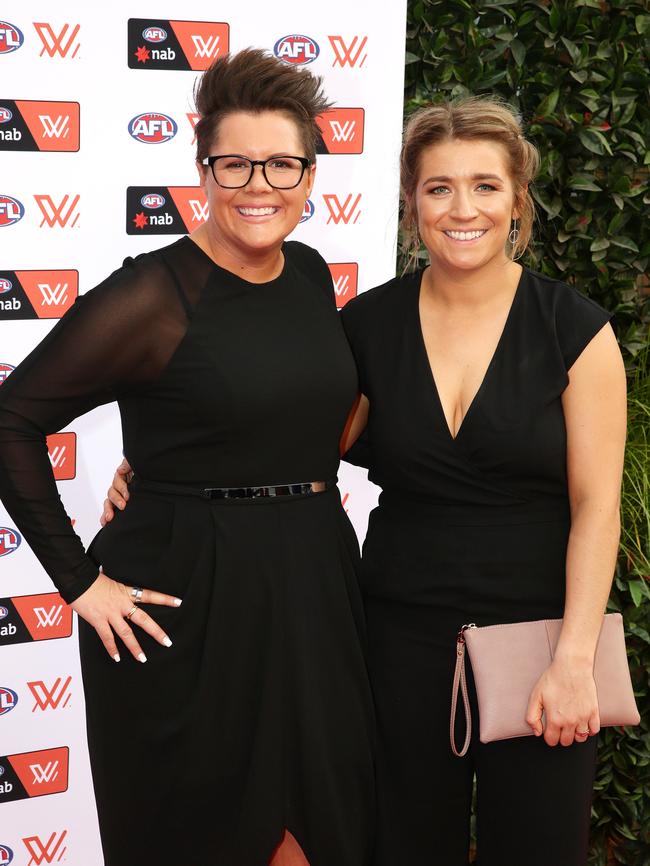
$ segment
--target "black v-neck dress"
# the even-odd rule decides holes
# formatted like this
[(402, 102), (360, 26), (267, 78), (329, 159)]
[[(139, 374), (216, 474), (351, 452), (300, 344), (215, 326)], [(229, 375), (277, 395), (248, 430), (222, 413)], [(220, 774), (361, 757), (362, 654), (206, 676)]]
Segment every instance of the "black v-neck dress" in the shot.
[[(364, 866), (368, 861), (374, 824), (373, 711), (363, 652), (363, 611), (357, 579), (358, 546), (335, 485), (322, 493), (272, 498), (213, 500), (185, 493), (185, 488), (273, 485), (336, 479), (340, 435), (358, 389), (354, 362), (338, 317), (329, 268), (315, 250), (293, 241), (284, 245), (285, 268), (276, 280), (253, 285), (216, 266), (190, 238), (184, 238), (163, 249), (130, 260), (100, 286), (85, 295), (0, 388), (0, 497), (66, 600), (74, 600), (95, 581), (100, 563), (109, 577), (183, 598), (181, 608), (148, 607), (174, 643), (165, 649), (134, 626), (148, 661), (141, 665), (121, 646), (121, 663), (111, 661), (93, 628), (79, 620), (89, 746), (106, 866), (266, 866), (287, 827), (314, 866)], [(86, 554), (63, 509), (48, 461), (45, 437), (96, 405), (119, 401), (125, 453), (137, 475), (127, 509), (100, 531)]]
[[(378, 507), (372, 512), (363, 552), (361, 576), (369, 638), (369, 663), (379, 725), (378, 785), (379, 825), (376, 866), (403, 863), (467, 864), (471, 778), (477, 768), (479, 783), (479, 855), (481, 866), (537, 866), (584, 866), (595, 742), (554, 751), (533, 738), (481, 747), (475, 734), (469, 759), (455, 759), (449, 747), (449, 717), (456, 634), (463, 623), (491, 624), (562, 616), (565, 591), (565, 561), (570, 524), (566, 460), (566, 433), (561, 396), (568, 383), (568, 370), (590, 340), (607, 322), (610, 314), (572, 288), (524, 268), (500, 339), (484, 378), (455, 438), (451, 435), (435, 385), (424, 342), (419, 315), (421, 272), (393, 280), (351, 301), (343, 310), (343, 321), (357, 362), (361, 389), (370, 399), (368, 431), (346, 458), (370, 468), (369, 478), (382, 488)], [(566, 849), (558, 835), (566, 819)], [(539, 762), (526, 752), (541, 752)]]

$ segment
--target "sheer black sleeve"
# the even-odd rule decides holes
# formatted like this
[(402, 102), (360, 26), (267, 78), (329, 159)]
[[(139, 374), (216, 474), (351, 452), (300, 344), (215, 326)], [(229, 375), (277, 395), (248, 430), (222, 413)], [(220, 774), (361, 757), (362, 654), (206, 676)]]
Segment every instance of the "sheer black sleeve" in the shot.
[(76, 417), (146, 385), (158, 377), (186, 330), (186, 313), (172, 274), (160, 256), (149, 254), (127, 262), (104, 282), (80, 298), (37, 348), (10, 375), (0, 389), (0, 497), (10, 515), (67, 602), (79, 597), (97, 578), (97, 568), (85, 552), (80, 538), (76, 535), (59, 496), (48, 455), (45, 436), (61, 429)]

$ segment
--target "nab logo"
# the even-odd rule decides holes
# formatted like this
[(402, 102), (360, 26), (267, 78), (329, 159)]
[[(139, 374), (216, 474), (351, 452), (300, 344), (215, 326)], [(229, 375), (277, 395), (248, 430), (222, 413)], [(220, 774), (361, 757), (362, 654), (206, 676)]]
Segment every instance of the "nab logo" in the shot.
[(27, 866), (40, 866), (45, 863), (50, 864), (61, 861), (67, 851), (67, 847), (62, 847), (65, 838), (67, 834), (67, 829), (59, 833), (53, 832), (45, 843), (37, 836), (23, 838), (23, 842), (29, 853), (31, 858)]
[(0, 278), (0, 295), (9, 292), (13, 287), (13, 283), (9, 280), (4, 278)]
[(72, 432), (53, 434), (47, 437), (47, 443), (49, 458), (54, 474), (55, 480), (70, 480), (76, 478), (76, 434)]
[(16, 705), (18, 701), (18, 695), (11, 689), (4, 687), (0, 687), (0, 716), (4, 715), (11, 711)]
[(22, 539), (18, 532), (6, 527), (0, 527), (0, 557), (11, 554), (17, 550), (21, 543)]
[(299, 224), (305, 222), (310, 219), (314, 215), (315, 209), (313, 202), (309, 199), (307, 199), (304, 206), (303, 213), (299, 221)]
[(21, 202), (9, 196), (0, 194), (0, 227), (10, 226), (20, 221), (24, 215), (24, 208)]
[(24, 41), (24, 37), (21, 31), (16, 27), (8, 22), (0, 21), (0, 54), (7, 54), (12, 52), (21, 47)]
[(143, 207), (150, 209), (157, 209), (162, 207), (165, 205), (166, 201), (165, 197), (161, 194), (155, 193), (149, 193), (142, 196), (140, 201)]
[(334, 59), (332, 66), (359, 68), (363, 67), (367, 58), (367, 52), (364, 51), (368, 40), (367, 36), (361, 37), (355, 36), (349, 44), (340, 36), (328, 36), (332, 48), (334, 53)]
[(57, 54), (62, 58), (70, 57), (74, 58), (77, 56), (81, 46), (77, 38), (80, 30), (80, 24), (72, 25), (66, 23), (57, 34), (49, 23), (39, 22), (34, 22), (34, 26), (41, 40), (43, 46), (39, 56), (41, 57), (46, 54), (53, 59)]
[(313, 62), (318, 56), (320, 52), (318, 44), (309, 37), (303, 35), (293, 34), (281, 38), (274, 45), (274, 53), (277, 58), (287, 63), (294, 64), (307, 64)]
[(0, 844), (0, 866), (9, 866), (13, 859), (13, 851), (7, 846)]
[(13, 118), (13, 114), (10, 109), (6, 108), (7, 107), (0, 106), (0, 123), (7, 123)]
[(327, 221), (327, 224), (333, 223), (337, 225), (341, 223), (347, 224), (356, 224), (360, 218), (361, 212), (359, 208), (362, 196), (360, 192), (355, 198), (353, 193), (350, 193), (343, 202), (334, 194), (324, 194), (323, 198), (328, 208), (330, 214)]
[(80, 200), (80, 195), (78, 194), (72, 198), (67, 193), (62, 199), (59, 204), (55, 203), (51, 196), (47, 195), (33, 195), (41, 211), (43, 218), (40, 224), (40, 228), (47, 224), (48, 227), (53, 228), (57, 225), (63, 229), (67, 226), (71, 228), (77, 225), (80, 215), (77, 211), (77, 206)]
[(144, 113), (137, 116), (130, 121), (128, 129), (131, 136), (136, 140), (141, 142), (154, 144), (168, 141), (176, 135), (177, 129), (177, 124), (171, 117), (158, 113)]
[(156, 44), (165, 41), (167, 38), (167, 32), (164, 28), (155, 26), (146, 27), (142, 34), (143, 38), (148, 42)]

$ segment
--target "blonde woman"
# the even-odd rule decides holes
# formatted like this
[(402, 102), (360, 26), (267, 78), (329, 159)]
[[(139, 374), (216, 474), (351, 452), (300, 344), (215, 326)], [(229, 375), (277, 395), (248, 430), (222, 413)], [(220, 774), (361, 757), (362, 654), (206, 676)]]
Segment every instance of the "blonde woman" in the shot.
[[(424, 108), (413, 117), (406, 128), (401, 164), (405, 225), (425, 243), (429, 266), (370, 291), (346, 306), (342, 316), (357, 364), (363, 396), (355, 423), (358, 430), (368, 417), (363, 459), (383, 493), (370, 518), (361, 571), (369, 636), (369, 662), (379, 726), (378, 776), (379, 834), (374, 862), (379, 866), (411, 863), (462, 866), (467, 863), (473, 775), (478, 781), (477, 819), (480, 866), (585, 866), (599, 716), (591, 665), (613, 573), (619, 532), (619, 498), (626, 420), (624, 367), (606, 311), (571, 287), (523, 267), (516, 260), (527, 247), (534, 218), (529, 188), (539, 161), (511, 109), (493, 100), (476, 98)], [(555, 659), (531, 694), (527, 720), (535, 736), (482, 745), (475, 733), (467, 758), (454, 758), (449, 747), (449, 711), (457, 632), (466, 622), (481, 625), (565, 616)]]

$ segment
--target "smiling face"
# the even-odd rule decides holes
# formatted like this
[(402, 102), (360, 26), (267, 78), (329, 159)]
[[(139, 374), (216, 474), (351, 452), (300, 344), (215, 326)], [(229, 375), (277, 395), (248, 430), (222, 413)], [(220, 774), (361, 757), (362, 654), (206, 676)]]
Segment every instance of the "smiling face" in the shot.
[(429, 253), (432, 263), (448, 270), (473, 270), (494, 262), (507, 263), (506, 245), (512, 219), (517, 217), (513, 184), (508, 171), (505, 151), (500, 144), (486, 140), (449, 140), (433, 145), (422, 152), (415, 197), (419, 233)]
[[(283, 241), (294, 230), (302, 215), (304, 206), (313, 186), (315, 167), (307, 168), (299, 185), (293, 189), (283, 190), (274, 189), (266, 182), (260, 166), (256, 166), (250, 182), (244, 187), (236, 189), (223, 188), (217, 184), (209, 167), (198, 165), (201, 183), (208, 199), (209, 211), (208, 232), (211, 240), (223, 252), (241, 262), (255, 261), (278, 252)], [(216, 139), (210, 149), (210, 155), (241, 155), (253, 160), (265, 160), (274, 156), (306, 156), (296, 123), (283, 113), (276, 111), (265, 111), (260, 113), (236, 112), (228, 115), (221, 121)]]

